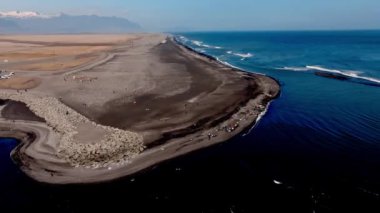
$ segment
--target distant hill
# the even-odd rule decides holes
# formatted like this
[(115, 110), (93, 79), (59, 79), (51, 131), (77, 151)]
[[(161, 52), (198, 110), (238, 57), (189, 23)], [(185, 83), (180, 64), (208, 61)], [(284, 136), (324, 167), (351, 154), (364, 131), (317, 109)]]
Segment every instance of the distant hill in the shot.
[(0, 34), (7, 34), (14, 33), (27, 34), (60, 33), (115, 33), (138, 32), (142, 31), (141, 26), (124, 18), (114, 17), (106, 17), (94, 15), (85, 15), (75, 16), (63, 14), (56, 16), (48, 16), (33, 12), (22, 12), (15, 11), (11, 12), (0, 12)]

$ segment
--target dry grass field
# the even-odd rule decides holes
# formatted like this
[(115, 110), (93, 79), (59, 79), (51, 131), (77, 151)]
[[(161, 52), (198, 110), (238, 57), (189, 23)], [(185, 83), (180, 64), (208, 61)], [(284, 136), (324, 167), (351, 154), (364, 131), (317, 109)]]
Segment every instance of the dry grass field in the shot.
[(6, 79), (1, 79), (0, 82), (0, 89), (10, 89), (19, 90), (35, 88), (37, 86), (41, 83), (41, 80), (39, 78), (25, 77), (12, 77), (14, 78)]
[(93, 61), (97, 59), (103, 52), (106, 52), (116, 45), (121, 43), (125, 43), (138, 37), (134, 35), (16, 35), (12, 36), (8, 35), (0, 35), (0, 49), (2, 50), (0, 53), (0, 68), (5, 69), (19, 71), (60, 71), (74, 68)]

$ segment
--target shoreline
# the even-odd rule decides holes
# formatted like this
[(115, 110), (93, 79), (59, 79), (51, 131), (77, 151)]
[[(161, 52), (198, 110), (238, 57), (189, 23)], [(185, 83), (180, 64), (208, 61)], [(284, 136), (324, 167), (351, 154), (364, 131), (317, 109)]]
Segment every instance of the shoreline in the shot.
[[(247, 93), (241, 101), (233, 105), (235, 109), (230, 109), (220, 115), (216, 115), (212, 116), (207, 119), (199, 120), (192, 126), (180, 128), (162, 135), (163, 136), (144, 146), (148, 147), (129, 160), (128, 164), (111, 164), (106, 168), (87, 168), (79, 167), (73, 168), (63, 162), (56, 164), (47, 161), (52, 159), (44, 159), (44, 163), (33, 161), (25, 160), (21, 148), (35, 145), (37, 141), (31, 142), (24, 141), (19, 144), (20, 148), (12, 156), (21, 158), (22, 169), (25, 173), (38, 181), (43, 182), (59, 184), (78, 183), (93, 183), (107, 181), (127, 176), (149, 168), (161, 162), (169, 160), (175, 157), (207, 147), (227, 140), (241, 134), (244, 130), (248, 128), (252, 129), (259, 122), (258, 119), (268, 106), (271, 101), (278, 97), (280, 93), (279, 82), (272, 78), (261, 74), (251, 73), (238, 69), (229, 67), (211, 56), (207, 57), (185, 46), (176, 43), (172, 48), (179, 47), (178, 51), (182, 50), (183, 54), (195, 61), (209, 66), (212, 71), (212, 66), (229, 74), (227, 76), (235, 76), (253, 84), (245, 89)], [(259, 84), (265, 91), (261, 92), (257, 90)], [(163, 56), (159, 50), (158, 55)], [(149, 141), (149, 136), (144, 139)], [(27, 163), (29, 167), (24, 167)], [(16, 121), (16, 124), (21, 121)]]
[[(271, 76), (261, 73), (254, 72), (252, 71), (248, 71), (236, 66), (232, 65), (227, 62), (222, 61), (218, 59), (218, 58), (211, 55), (205, 54), (207, 53), (200, 52), (184, 44), (177, 39), (176, 38), (174, 35), (171, 35), (172, 38), (175, 43), (198, 55), (203, 56), (210, 59), (215, 61), (215, 62), (232, 69), (237, 71), (255, 75), (261, 75), (269, 78), (273, 80), (280, 86), (281, 84), (279, 80)], [(280, 90), (277, 95), (277, 96), (272, 99), (274, 100), (280, 96), (281, 94), (281, 90)]]

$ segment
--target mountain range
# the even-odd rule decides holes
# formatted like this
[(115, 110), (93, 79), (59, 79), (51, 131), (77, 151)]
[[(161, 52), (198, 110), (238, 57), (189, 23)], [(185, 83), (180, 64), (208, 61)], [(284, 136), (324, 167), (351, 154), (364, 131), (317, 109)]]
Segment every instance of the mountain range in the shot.
[(72, 15), (62, 14), (54, 16), (43, 15), (37, 12), (28, 12), (13, 11), (9, 12), (0, 12), (0, 34), (23, 34), (66, 33), (116, 33), (139, 32), (144, 31), (139, 24), (132, 22), (127, 19), (118, 17), (108, 17), (93, 15), (80, 15), (76, 16)]

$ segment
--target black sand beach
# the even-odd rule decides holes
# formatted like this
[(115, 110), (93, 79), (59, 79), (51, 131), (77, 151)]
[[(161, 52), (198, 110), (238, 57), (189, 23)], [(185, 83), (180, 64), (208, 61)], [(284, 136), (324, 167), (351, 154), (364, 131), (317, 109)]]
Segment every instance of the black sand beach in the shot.
[[(269, 102), (279, 95), (279, 84), (271, 78), (262, 75), (249, 73), (225, 66), (212, 58), (201, 55), (182, 46), (170, 39), (161, 42), (162, 35), (150, 35), (139, 38), (140, 44), (136, 43), (132, 47), (120, 45), (109, 60), (88, 69), (79, 70), (78, 74), (94, 79), (100, 79), (93, 83), (75, 83), (55, 74), (42, 81), (42, 85), (32, 90), (30, 94), (54, 87), (47, 95), (54, 96), (67, 106), (98, 124), (135, 132), (143, 137), (144, 150), (125, 164), (111, 164), (107, 167), (85, 168), (78, 167), (74, 168), (55, 156), (58, 149), (51, 147), (59, 147), (59, 141), (39, 141), (40, 145), (29, 146), (27, 141), (14, 153), (14, 157), (20, 159), (23, 171), (38, 181), (61, 184), (99, 182), (111, 180), (135, 173), (172, 158), (228, 140), (255, 124), (256, 120), (264, 111)], [(42, 122), (29, 114), (28, 110), (14, 111), (15, 107), (22, 109), (23, 104), (14, 101), (2, 111), (4, 119), (29, 120), (37, 121), (34, 129), (44, 132)], [(90, 134), (97, 134), (101, 137), (102, 131), (95, 132), (86, 124), (77, 127), (81, 140), (74, 143), (87, 143)], [(20, 121), (20, 125), (30, 125)], [(50, 140), (55, 137), (53, 132)], [(37, 147), (46, 147), (41, 150)]]

